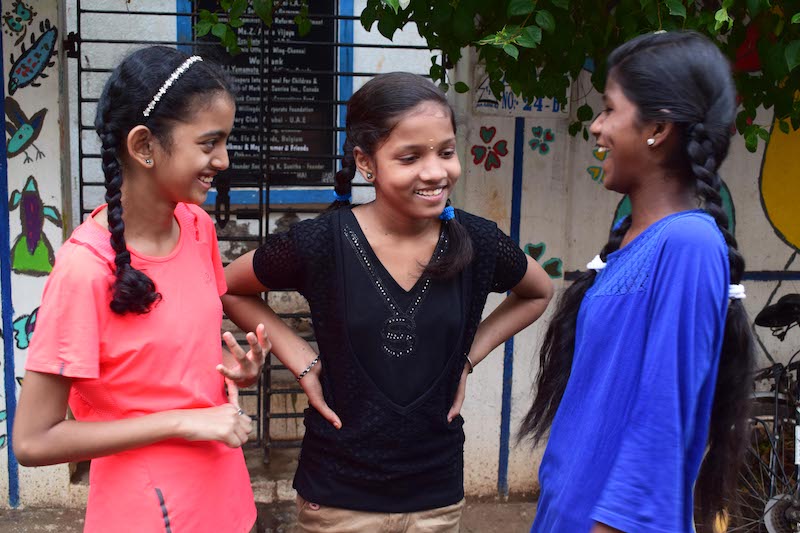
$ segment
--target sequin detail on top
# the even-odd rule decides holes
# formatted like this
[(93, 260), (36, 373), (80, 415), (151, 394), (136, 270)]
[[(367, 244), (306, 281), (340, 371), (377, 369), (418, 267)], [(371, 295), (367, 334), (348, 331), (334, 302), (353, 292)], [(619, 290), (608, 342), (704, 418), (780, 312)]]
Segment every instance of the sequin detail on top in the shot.
[[(384, 323), (381, 329), (380, 334), (383, 341), (381, 345), (383, 352), (396, 358), (405, 357), (411, 354), (415, 351), (417, 341), (416, 326), (414, 318), (430, 287), (431, 279), (426, 277), (421, 287), (417, 289), (417, 293), (409, 307), (405, 311), (400, 307), (386, 288), (380, 277), (376, 272), (370, 259), (359, 239), (357, 234), (350, 227), (344, 226), (344, 232), (346, 239), (352, 246), (359, 260), (364, 268), (383, 303), (388, 307), (392, 314)], [(446, 250), (448, 241), (444, 230), (440, 235), (432, 261), (438, 261)]]

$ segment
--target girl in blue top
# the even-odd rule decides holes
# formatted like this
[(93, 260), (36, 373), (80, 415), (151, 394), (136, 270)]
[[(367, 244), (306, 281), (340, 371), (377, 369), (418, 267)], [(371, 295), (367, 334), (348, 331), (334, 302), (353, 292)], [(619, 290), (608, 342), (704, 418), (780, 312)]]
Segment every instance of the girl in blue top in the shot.
[(729, 64), (712, 42), (694, 32), (664, 32), (639, 36), (615, 50), (609, 58), (604, 110), (590, 127), (600, 150), (606, 151), (604, 186), (629, 196), (633, 212), (612, 230), (609, 241), (584, 275), (563, 294), (541, 350), (536, 396), (522, 426), (522, 434), (537, 442), (550, 434), (539, 472), (541, 492), (532, 532), (693, 532), (694, 494), (698, 500), (702, 521), (709, 530), (735, 488), (736, 468), (745, 439), (747, 401), (752, 360), (751, 334), (741, 301), (744, 264), (721, 204), (719, 166), (727, 154), (737, 104)]

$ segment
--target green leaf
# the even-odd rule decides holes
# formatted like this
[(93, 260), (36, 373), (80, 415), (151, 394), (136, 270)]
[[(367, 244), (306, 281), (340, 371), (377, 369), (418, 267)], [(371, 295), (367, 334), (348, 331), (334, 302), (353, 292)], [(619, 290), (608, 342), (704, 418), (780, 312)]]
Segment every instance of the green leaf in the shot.
[[(746, 0), (747, 10), (751, 18), (755, 17), (762, 11), (763, 7), (764, 0)], [(768, 2), (767, 3), (767, 7), (769, 7)]]
[(723, 7), (715, 12), (714, 18), (716, 22), (714, 28), (716, 32), (727, 22), (730, 28), (733, 22), (727, 11), (727, 8)]
[(788, 44), (784, 52), (784, 53), (789, 71), (790, 72), (796, 68), (800, 65), (800, 40), (794, 40)]
[(686, 9), (681, 0), (666, 0), (666, 4), (669, 9), (669, 13), (674, 16), (678, 16), (685, 19), (687, 14)]
[(470, 88), (469, 87), (466, 83), (460, 81), (455, 84), (454, 88), (457, 93), (464, 93), (468, 92)]
[(540, 27), (545, 31), (552, 34), (555, 30), (555, 20), (553, 16), (549, 11), (545, 10), (539, 10), (536, 14), (535, 20), (539, 27)]
[(235, 18), (237, 19), (232, 19), (229, 21), (229, 25), (233, 28), (238, 28), (242, 27), (244, 23), (240, 18)]
[(222, 40), (227, 32), (228, 28), (227, 24), (222, 23), (214, 24), (211, 30), (212, 34), (219, 38)]
[(393, 9), (395, 13), (398, 13), (400, 8), (399, 4), (399, 0), (382, 0), (384, 3)]
[(253, 5), (253, 9), (256, 14), (262, 21), (266, 26), (271, 26), (273, 20), (272, 16), (273, 4), (273, 0), (253, 0), (252, 5)]
[(571, 136), (575, 136), (580, 131), (582, 127), (582, 123), (579, 121), (575, 121), (577, 122), (574, 122), (569, 125), (568, 132)]
[(519, 53), (518, 48), (514, 45), (509, 43), (503, 46), (503, 50), (510, 56), (516, 60), (518, 57)]
[(362, 11), (360, 18), (361, 23), (365, 30), (370, 31), (372, 26), (378, 18), (378, 10), (369, 7), (369, 6)]
[(790, 132), (790, 125), (787, 121), (782, 120), (780, 121), (779, 122), (779, 129), (785, 134), (789, 134)]
[(551, 0), (551, 3), (556, 7), (564, 10), (568, 10), (569, 8), (569, 0)]
[(537, 26), (528, 26), (522, 30), (521, 35), (516, 39), (516, 43), (521, 46), (527, 48), (534, 48), (542, 41), (542, 30)]
[(199, 21), (195, 26), (195, 33), (197, 37), (201, 37), (206, 35), (211, 31), (212, 23), (208, 21)]
[(240, 18), (247, 8), (248, 3), (247, 0), (234, 0), (230, 9), (229, 15), (230, 19), (236, 19)]
[(306, 15), (300, 14), (295, 16), (294, 21), (298, 27), (298, 35), (302, 37), (306, 35), (310, 32), (312, 28), (312, 24)]
[(587, 128), (584, 127), (583, 130), (582, 135), (584, 139), (584, 140), (588, 141), (589, 139), (589, 134)]
[(798, 12), (793, 15), (791, 19), (791, 23), (795, 24), (800, 23), (800, 12)]
[(590, 121), (593, 117), (594, 113), (591, 107), (587, 104), (584, 104), (577, 109), (577, 119), (582, 122)]
[(449, 85), (445, 82), (440, 82), (438, 86), (441, 91), (445, 93), (448, 92), (449, 88)]
[(762, 127), (758, 127), (757, 132), (757, 134), (762, 140), (767, 141), (769, 140), (769, 133), (766, 129)]
[(507, 9), (507, 13), (508, 17), (521, 16), (527, 15), (533, 12), (535, 7), (535, 2), (532, 0), (511, 0), (509, 4)]
[(751, 127), (745, 132), (744, 136), (746, 149), (751, 153), (756, 151), (758, 143), (758, 137), (754, 129)]

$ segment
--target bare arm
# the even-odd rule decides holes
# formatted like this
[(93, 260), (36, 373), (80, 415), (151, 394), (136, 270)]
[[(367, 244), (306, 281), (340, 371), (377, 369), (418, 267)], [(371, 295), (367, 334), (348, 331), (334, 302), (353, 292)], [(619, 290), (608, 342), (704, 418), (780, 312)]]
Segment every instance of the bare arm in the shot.
[[(493, 350), (512, 336), (531, 324), (543, 314), (553, 295), (554, 289), (550, 278), (537, 262), (526, 256), (528, 264), (525, 274), (518, 284), (512, 288), (510, 293), (496, 309), (479, 324), (468, 357), (474, 367)], [(452, 406), (448, 414), (448, 421), (452, 421), (460, 412), (465, 397), (467, 376), (470, 370), (470, 365), (466, 365), (462, 374), (461, 381)]]
[[(270, 337), (272, 351), (278, 358), (295, 376), (299, 376), (318, 356), (311, 346), (286, 324), (277, 315), (257, 294), (270, 290), (258, 281), (253, 268), (253, 252), (248, 252), (230, 264), (225, 268), (226, 282), (228, 286), (228, 292), (222, 296), (223, 307), (228, 317), (244, 331), (253, 331), (259, 324), (263, 324)], [(300, 382), (309, 399), (309, 403), (336, 428), (340, 428), (342, 424), (340, 419), (325, 402), (319, 377), (322, 365), (321, 359)]]
[(64, 376), (28, 371), (25, 376), (13, 430), (13, 450), (20, 463), (26, 466), (37, 466), (90, 459), (141, 447), (167, 439), (178, 438), (189, 440), (211, 440), (223, 442), (230, 447), (239, 447), (246, 441), (251, 429), (250, 417), (238, 414), (238, 398), (235, 385), (229, 381), (230, 403), (220, 406), (202, 409), (173, 410), (132, 418), (103, 422), (84, 422), (65, 419), (71, 379)]
[(623, 533), (621, 530), (615, 529), (608, 526), (604, 524), (595, 522), (594, 526), (592, 528), (591, 533)]

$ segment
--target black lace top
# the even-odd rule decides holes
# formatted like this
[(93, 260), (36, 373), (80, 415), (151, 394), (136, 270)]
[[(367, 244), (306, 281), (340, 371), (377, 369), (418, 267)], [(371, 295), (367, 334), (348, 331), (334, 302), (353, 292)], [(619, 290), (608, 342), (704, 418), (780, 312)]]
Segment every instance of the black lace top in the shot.
[(450, 282), (461, 285), (464, 321), (462, 333), (439, 375), (427, 389), (405, 406), (392, 402), (367, 374), (352, 350), (347, 323), (344, 266), (349, 264), (344, 254), (353, 254), (352, 244), (346, 240), (346, 222), (353, 218), (351, 213), (340, 210), (293, 225), (287, 233), (271, 235), (255, 253), (253, 267), (258, 280), (271, 289), (297, 289), (309, 302), (315, 331), (323, 363), (322, 383), (326, 401), (342, 420), (343, 428), (337, 431), (312, 408), (307, 409), (305, 419), (306, 430), (294, 486), (306, 500), (328, 506), (376, 512), (412, 512), (455, 504), (463, 498), (463, 420), (460, 416), (448, 424), (446, 417), (453, 400), (463, 368), (489, 292), (505, 292), (518, 283), (527, 268), (526, 256), (494, 223), (462, 211), (456, 211), (457, 218), (467, 229), (473, 241), (475, 258), (469, 267)]

